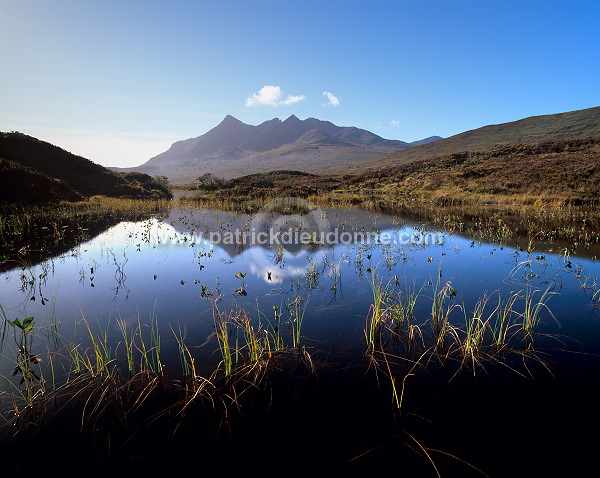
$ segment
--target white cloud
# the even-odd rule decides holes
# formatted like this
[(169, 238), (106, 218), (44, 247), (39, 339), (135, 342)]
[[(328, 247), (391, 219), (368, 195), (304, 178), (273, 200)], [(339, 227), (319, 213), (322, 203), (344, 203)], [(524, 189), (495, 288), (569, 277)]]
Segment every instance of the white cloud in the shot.
[(340, 102), (339, 98), (338, 98), (330, 92), (325, 91), (324, 93), (323, 91), (323, 96), (325, 96), (328, 100), (329, 103), (328, 104), (333, 106), (336, 107), (340, 104)]
[(285, 100), (284, 100), (279, 104), (282, 104), (287, 105), (296, 103), (301, 101), (305, 99), (305, 95), (295, 95), (297, 96), (292, 95), (288, 95)]
[(401, 123), (400, 122), (399, 120), (391, 120), (390, 122), (390, 126), (395, 127), (399, 127)]
[(289, 95), (284, 98), (284, 94), (279, 86), (266, 85), (260, 89), (258, 93), (253, 93), (251, 96), (247, 97), (245, 103), (246, 107), (251, 107), (267, 105), (270, 106), (288, 105), (297, 103), (305, 99), (305, 95)]

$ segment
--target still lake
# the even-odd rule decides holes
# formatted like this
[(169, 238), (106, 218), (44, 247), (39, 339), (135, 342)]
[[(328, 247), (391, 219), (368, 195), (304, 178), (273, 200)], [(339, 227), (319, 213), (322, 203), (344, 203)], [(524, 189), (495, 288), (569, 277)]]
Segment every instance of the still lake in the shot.
[[(373, 300), (373, 284), (379, 282), (393, 291), (418, 293), (413, 322), (424, 330), (438, 289), (448, 283), (456, 306), (449, 320), (462, 330), (481, 298), (488, 298), (485, 314), (491, 315), (500, 297), (520, 294), (514, 309), (517, 316), (527, 290), (536, 301), (546, 294), (536, 332), (536, 351), (541, 365), (532, 372), (518, 354), (508, 374), (532, 395), (503, 396), (511, 402), (529, 396), (539, 402), (522, 405), (533, 408), (529, 425), (516, 410), (503, 409), (500, 416), (515, 418), (514, 430), (553, 419), (557, 429), (533, 434), (541, 455), (550, 449), (588, 452), (572, 444), (561, 445), (565, 433), (577, 434), (579, 427), (571, 420), (545, 416), (549, 408), (559, 414), (566, 397), (574, 397), (559, 383), (564, 376), (575, 393), (595, 393), (600, 361), (600, 312), (598, 298), (600, 267), (595, 250), (581, 248), (569, 254), (564, 244), (530, 244), (526, 237), (508, 244), (481, 243), (465, 235), (452, 234), (403, 218), (351, 209), (317, 208), (305, 202), (280, 202), (252, 215), (210, 209), (172, 208), (167, 214), (136, 223), (123, 222), (58, 256), (36, 264), (22, 263), (0, 274), (0, 300), (8, 319), (34, 317), (37, 330), (31, 350), (42, 358), (52, 345), (47, 329), (52, 327), (69, 342), (85, 341), (87, 323), (96, 331), (106, 331), (114, 360), (124, 360), (120, 324), (149, 326), (151, 317), (159, 323), (161, 362), (170, 376), (182, 374), (176, 334), (183, 338), (194, 356), (198, 374), (208, 376), (220, 363), (213, 316), (215, 304), (221, 311), (245, 309), (255, 323), (272, 324), (275, 311), (282, 313), (280, 328), (286, 344), (290, 341), (289, 318), (294, 304), (301, 301), (303, 313), (299, 342), (329, 374), (366, 361), (365, 331)], [(500, 404), (491, 405), (489, 418), (480, 415), (482, 404), (460, 411), (458, 404), (470, 399), (474, 384), (443, 378), (449, 389), (442, 391), (430, 383), (406, 387), (406, 404), (427, 421), (437, 421), (440, 431), (457, 426), (450, 417), (442, 418), (440, 400), (445, 396), (457, 414), (477, 411), (480, 420), (492, 419)], [(480, 445), (460, 445), (452, 440), (465, 440), (469, 432), (438, 432), (443, 447), (454, 450), (486, 470), (509, 465), (494, 463), (494, 452)], [(0, 367), (5, 391), (9, 380), (18, 388), (18, 377), (11, 377), (16, 351), (11, 328), (4, 327)], [(561, 389), (550, 403), (538, 405), (545, 386)], [(514, 440), (504, 422), (497, 433), (496, 441)], [(580, 417), (599, 422), (595, 408), (583, 408)], [(485, 366), (476, 371), (477, 377), (491, 375)], [(345, 457), (349, 460), (360, 454), (360, 445)], [(589, 407), (589, 396), (572, 407)], [(530, 385), (540, 378), (543, 382), (536, 390)], [(570, 458), (559, 464), (569, 470)], [(502, 393), (487, 391), (499, 400)], [(582, 377), (573, 386), (572, 377)], [(419, 340), (427, 342), (426, 331)]]

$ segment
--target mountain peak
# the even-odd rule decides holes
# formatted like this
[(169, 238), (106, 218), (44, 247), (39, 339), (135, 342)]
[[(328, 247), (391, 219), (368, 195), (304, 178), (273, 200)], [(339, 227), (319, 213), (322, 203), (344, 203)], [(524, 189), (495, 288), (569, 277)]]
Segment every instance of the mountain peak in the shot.
[(293, 114), (291, 115), (283, 122), (288, 124), (290, 123), (294, 123), (301, 122), (301, 120)]
[(235, 124), (242, 123), (241, 121), (231, 115), (228, 114), (222, 121), (221, 124)]

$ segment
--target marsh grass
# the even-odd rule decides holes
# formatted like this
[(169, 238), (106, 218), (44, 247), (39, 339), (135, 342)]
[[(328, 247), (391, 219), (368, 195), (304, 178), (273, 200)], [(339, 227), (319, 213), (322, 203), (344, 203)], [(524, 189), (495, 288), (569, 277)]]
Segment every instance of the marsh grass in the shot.
[(397, 324), (400, 329), (405, 330), (410, 328), (415, 317), (415, 310), (418, 299), (424, 287), (424, 285), (417, 290), (416, 284), (414, 281), (411, 286), (405, 280), (405, 288), (396, 293), (396, 299), (393, 303), (391, 314), (392, 321)]
[(181, 368), (184, 379), (186, 382), (194, 379), (196, 375), (195, 361), (189, 349), (185, 343), (186, 334), (184, 329), (183, 331), (179, 324), (177, 332), (170, 326), (172, 332), (176, 340), (180, 359)]
[(460, 307), (453, 299), (457, 294), (457, 291), (453, 288), (450, 282), (446, 282), (441, 288), (439, 274), (437, 280), (432, 286), (431, 309), (430, 315), (432, 331), (435, 342), (435, 347), (438, 352), (442, 353), (446, 352), (448, 344), (446, 340), (447, 336), (455, 330), (451, 324), (450, 320), (450, 316), (454, 310)]
[[(2, 412), (6, 426), (2, 428), (5, 436), (24, 437), (48, 423), (73, 416), (79, 433), (97, 434), (119, 429), (126, 442), (132, 441), (155, 423), (164, 423), (171, 434), (177, 432), (187, 420), (201, 412), (221, 417), (220, 427), (227, 428), (231, 415), (244, 413), (244, 406), (256, 390), (267, 387), (269, 372), (282, 369), (283, 357), (291, 350), (293, 356), (302, 357), (309, 370), (316, 370), (311, 357), (299, 340), (307, 299), (296, 294), (295, 300), (273, 309), (272, 320), (260, 311), (255, 318), (242, 309), (221, 310), (218, 296), (208, 299), (213, 301), (214, 332), (204, 345), (212, 343), (220, 357), (220, 364), (207, 376), (199, 375), (192, 349), (186, 343), (185, 329), (170, 327), (177, 343), (183, 380), (169, 381), (161, 364), (157, 314), (152, 311), (148, 325), (137, 321), (129, 325), (119, 316), (117, 323), (121, 336), (116, 347), (111, 348), (106, 327), (98, 328), (82, 315), (83, 330), (76, 343), (61, 338), (61, 351), (47, 350), (43, 362), (50, 368), (54, 361), (67, 365), (66, 379), (30, 396), (14, 386), (9, 402), (3, 397), (2, 404), (11, 403), (9, 409)], [(411, 377), (438, 365), (449, 368), (452, 379), (463, 367), (473, 372), (501, 360), (523, 344), (516, 339), (524, 336), (524, 321), (528, 319), (532, 338), (544, 317), (551, 314), (548, 303), (552, 293), (532, 290), (515, 292), (494, 299), (493, 294), (484, 294), (470, 310), (459, 302), (458, 294), (449, 282), (426, 283), (421, 286), (394, 278), (388, 282), (374, 272), (371, 278), (373, 304), (369, 312), (365, 334), (371, 367), (376, 372), (380, 385), (389, 391), (390, 403), (401, 430), (404, 419), (411, 413), (405, 410), (404, 396), (410, 392)], [(285, 310), (289, 313), (290, 337), (280, 334)], [(463, 312), (463, 323), (452, 319)], [(126, 373), (119, 371), (122, 362)]]
[(587, 247), (600, 242), (600, 216), (597, 201), (577, 201), (572, 198), (524, 192), (512, 194), (468, 193), (463, 191), (445, 190), (403, 192), (393, 189), (381, 187), (369, 188), (362, 185), (356, 185), (347, 188), (325, 189), (307, 195), (295, 190), (285, 190), (262, 189), (251, 195), (245, 190), (227, 189), (222, 191), (206, 192), (195, 198), (188, 198), (186, 204), (198, 207), (212, 207), (217, 199), (223, 209), (243, 214), (253, 214), (275, 199), (290, 196), (300, 196), (321, 207), (357, 208), (371, 212), (386, 213), (413, 219), (440, 227), (446, 232), (467, 234), (476, 240), (493, 240), (501, 244), (516, 240), (525, 241), (524, 249), (532, 250), (537, 242), (563, 241)]
[(288, 301), (286, 305), (290, 313), (290, 324), (293, 346), (296, 350), (300, 350), (302, 325), (308, 303), (309, 302), (297, 294), (292, 302)]
[(130, 376), (135, 373), (134, 350), (135, 330), (128, 331), (126, 322), (119, 317), (117, 321), (118, 326), (123, 338), (123, 346), (125, 350), (126, 357), (127, 363), (127, 368), (129, 372)]
[[(160, 355), (160, 336), (158, 330), (158, 324), (157, 317), (154, 311), (150, 315), (150, 321), (149, 326), (144, 326), (139, 318), (133, 326), (130, 326), (120, 317), (116, 319), (117, 324), (122, 336), (122, 341), (117, 345), (117, 349), (121, 344), (124, 349), (128, 372), (131, 376), (138, 372), (152, 372), (156, 373), (160, 372), (163, 368)], [(148, 327), (150, 337), (145, 338), (144, 332)], [(148, 340), (149, 345), (145, 345)]]
[(464, 359), (470, 361), (474, 371), (479, 360), (484, 342), (485, 335), (491, 319), (491, 315), (485, 316), (485, 311), (489, 298), (486, 294), (484, 297), (479, 299), (476, 304), (471, 315), (465, 314), (465, 336), (461, 346), (463, 353)]
[[(101, 423), (111, 423), (115, 420), (125, 426), (129, 416), (142, 407), (148, 398), (164, 388), (165, 376), (157, 365), (160, 361), (157, 348), (153, 354), (144, 344), (146, 334), (140, 320), (129, 327), (120, 317), (117, 321), (123, 340), (113, 348), (109, 338), (110, 321), (103, 327), (92, 323), (82, 314), (80, 322), (84, 330), (75, 331), (73, 338), (68, 339), (61, 334), (51, 318), (46, 325), (43, 320), (36, 324), (32, 317), (5, 321), (15, 329), (15, 349), (10, 351), (7, 346), (3, 351), (3, 359), (14, 362), (17, 379), (21, 378), (21, 382), (17, 383), (9, 377), (2, 377), (4, 384), (10, 386), (1, 392), (2, 396), (0, 414), (6, 425), (1, 431), (3, 436), (23, 433), (31, 427), (38, 428), (57, 416), (72, 413), (75, 409), (79, 415), (80, 429), (95, 429)], [(120, 371), (118, 353), (122, 346), (124, 351), (126, 376)], [(150, 343), (156, 343), (157, 321), (151, 318)], [(36, 354), (32, 352), (34, 344), (42, 345), (43, 349)]]
[[(526, 289), (523, 295), (524, 304), (522, 313), (521, 311), (523, 340), (526, 349), (534, 349), (534, 333), (541, 321), (542, 317), (542, 312), (546, 311), (560, 327), (560, 323), (547, 305), (548, 301), (557, 293), (551, 292), (549, 288), (543, 291), (537, 290), (530, 287)], [(541, 292), (540, 299), (535, 299), (535, 293)]]
[[(239, 409), (241, 397), (249, 390), (259, 388), (270, 369), (291, 350), (298, 364), (306, 365), (311, 374), (316, 370), (312, 358), (300, 341), (302, 323), (306, 309), (306, 299), (299, 296), (285, 304), (289, 313), (290, 341), (287, 346), (281, 333), (282, 313), (279, 308), (274, 308), (274, 321), (269, 329), (264, 327), (259, 314), (257, 323), (243, 308), (221, 311), (218, 296), (213, 298), (214, 336), (221, 361), (209, 376), (201, 376), (198, 372), (194, 355), (186, 343), (185, 329), (171, 329), (177, 343), (183, 380), (169, 380), (162, 365), (158, 317), (154, 309), (150, 315), (148, 323), (128, 322), (119, 316), (115, 322), (120, 335), (116, 343), (108, 331), (112, 329), (110, 318), (103, 326), (90, 320), (82, 313), (72, 339), (62, 336), (56, 327), (42, 327), (31, 318), (10, 320), (5, 310), (1, 308), (4, 328), (14, 328), (15, 348), (3, 350), (3, 357), (13, 361), (22, 380), (20, 385), (9, 377), (2, 377), (11, 387), (2, 393), (0, 414), (8, 426), (8, 434), (21, 433), (33, 423), (37, 427), (66, 410), (79, 409), (81, 430), (100, 428), (108, 422), (126, 426), (132, 416), (145, 407), (149, 399), (168, 393), (176, 397), (161, 410), (153, 409), (153, 420), (165, 415), (177, 417), (177, 428), (188, 412), (199, 404), (210, 404), (226, 416), (231, 408)], [(37, 356), (31, 352), (34, 334), (44, 332), (45, 351)], [(47, 334), (55, 334), (54, 340), (48, 340)], [(204, 345), (211, 342), (210, 336)]]
[(367, 353), (372, 353), (382, 347), (382, 333), (384, 329), (384, 325), (389, 321), (391, 314), (391, 310), (388, 305), (389, 295), (389, 284), (384, 285), (382, 279), (377, 276), (374, 271), (371, 275), (370, 283), (373, 299), (367, 315), (367, 320), (365, 330), (365, 336), (367, 344)]
[(274, 317), (272, 323), (269, 323), (270, 332), (267, 332), (270, 334), (273, 346), (275, 352), (280, 352), (284, 350), (284, 343), (281, 334), (281, 319), (282, 317), (281, 306), (273, 305), (273, 311)]
[(89, 373), (93, 375), (100, 375), (109, 373), (110, 366), (113, 361), (112, 351), (108, 341), (108, 327), (103, 329), (98, 333), (94, 333), (90, 324), (82, 313), (82, 320), (87, 330), (87, 337), (91, 343), (91, 347), (81, 351), (81, 347), (75, 347), (73, 357), (75, 361), (80, 363), (79, 368), (83, 368)]
[(221, 363), (226, 382), (232, 378), (234, 362), (234, 354), (235, 352), (231, 343), (230, 332), (231, 322), (228, 320), (226, 315), (221, 313), (217, 305), (217, 299), (213, 303), (213, 313), (215, 333), (221, 358)]
[[(84, 333), (75, 336), (76, 342), (67, 341), (63, 336), (57, 337), (59, 348), (51, 348), (51, 342), (45, 342), (47, 346), (45, 352), (35, 356), (30, 352), (34, 333), (44, 331), (31, 318), (11, 321), (18, 330), (15, 334), (17, 348), (14, 352), (13, 362), (18, 369), (17, 379), (22, 378), (21, 383), (15, 383), (10, 377), (2, 376), (4, 383), (10, 386), (0, 393), (0, 417), (4, 423), (0, 428), (1, 439), (30, 434), (58, 419), (77, 425), (80, 433), (86, 430), (93, 434), (109, 426), (128, 429), (131, 419), (144, 409), (152, 414), (148, 419), (154, 420), (169, 410), (150, 405), (170, 387), (182, 388), (188, 395), (199, 396), (201, 380), (195, 373), (193, 358), (187, 360), (187, 371), (194, 379), (193, 387), (180, 387), (175, 383), (168, 383), (162, 368), (157, 366), (158, 356), (142, 343), (146, 340), (154, 344), (157, 339), (143, 337), (149, 334), (139, 322), (128, 327), (122, 319), (117, 320), (123, 339), (114, 349), (109, 346), (107, 327), (96, 331), (91, 323), (83, 316)], [(121, 345), (124, 349), (127, 376), (120, 371), (118, 359), (113, 354)], [(7, 347), (2, 355), (4, 359), (11, 360)], [(181, 341), (181, 350), (189, 354), (189, 349)], [(184, 405), (176, 401), (170, 405), (176, 408)], [(150, 336), (157, 328), (153, 324)], [(51, 380), (46, 380), (47, 373), (51, 376)], [(33, 371), (34, 366), (39, 367), (39, 371)]]
[(512, 328), (516, 325), (511, 322), (515, 307), (515, 303), (519, 297), (519, 292), (511, 292), (505, 300), (500, 292), (498, 293), (498, 303), (495, 310), (495, 321), (491, 332), (493, 345), (497, 354), (500, 354), (508, 345), (510, 337), (509, 334)]
[(391, 379), (394, 388), (405, 380), (406, 366), (410, 365), (409, 376), (416, 368), (425, 370), (434, 363), (455, 370), (450, 375), (455, 376), (464, 368), (474, 374), (490, 365), (500, 364), (516, 371), (511, 363), (522, 362), (528, 374), (526, 361), (531, 360), (544, 366), (540, 356), (533, 347), (540, 323), (545, 317), (554, 319), (558, 323), (548, 304), (554, 293), (548, 289), (544, 291), (534, 289), (529, 286), (505, 295), (498, 290), (490, 294), (485, 293), (469, 308), (459, 301), (459, 295), (450, 282), (442, 283), (440, 277), (434, 282), (428, 281), (420, 287), (414, 285), (398, 290), (400, 283), (397, 277), (386, 283), (373, 271), (371, 278), (373, 300), (369, 310), (365, 329), (366, 349), (369, 362)]
[(255, 383), (259, 382), (275, 356), (284, 351), (284, 346), (280, 331), (280, 314), (277, 308), (275, 312), (275, 325), (269, 324), (270, 331), (262, 326), (260, 312), (256, 325), (245, 310), (241, 308), (221, 311), (218, 305), (220, 297), (216, 297), (212, 302), (214, 325), (214, 331), (221, 360), (216, 370), (222, 372), (225, 383), (230, 385), (244, 381)]

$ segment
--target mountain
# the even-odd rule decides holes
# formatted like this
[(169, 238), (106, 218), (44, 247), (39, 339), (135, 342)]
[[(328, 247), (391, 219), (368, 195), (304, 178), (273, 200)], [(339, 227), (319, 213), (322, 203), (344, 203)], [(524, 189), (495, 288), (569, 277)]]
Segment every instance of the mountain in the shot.
[(117, 173), (51, 144), (18, 132), (0, 133), (0, 200), (4, 202), (26, 202), (30, 203), (63, 200), (72, 201), (95, 195), (135, 198), (162, 198), (171, 197), (170, 191), (147, 174), (133, 173)]
[(242, 155), (240, 145), (252, 139), (273, 128), (280, 121), (276, 119), (254, 126), (245, 124), (228, 114), (219, 125), (200, 137), (176, 142), (165, 152), (154, 157), (142, 166), (161, 167), (170, 164), (218, 155), (234, 158)]
[(539, 142), (590, 138), (591, 137), (600, 137), (600, 106), (587, 109), (555, 114), (531, 117), (503, 124), (486, 126), (473, 130), (464, 132), (432, 143), (428, 143), (361, 162), (356, 162), (343, 168), (335, 167), (324, 168), (321, 172), (326, 173), (346, 173), (355, 174), (437, 157), (458, 152), (484, 150), (506, 145), (539, 143)]
[[(203, 135), (174, 143), (168, 150), (154, 157), (139, 167), (122, 169), (111, 168), (116, 171), (136, 171), (156, 175), (166, 175), (173, 184), (189, 183), (202, 174), (209, 172), (221, 177), (228, 178), (280, 169), (291, 169), (309, 172), (333, 166), (340, 167), (384, 154), (406, 149), (412, 147), (414, 143), (385, 139), (368, 131), (354, 127), (340, 127), (330, 122), (311, 118), (301, 120), (293, 115), (283, 121), (275, 118), (255, 126), (246, 124), (228, 114), (220, 124)], [(432, 142), (441, 138), (435, 136), (415, 143)]]

